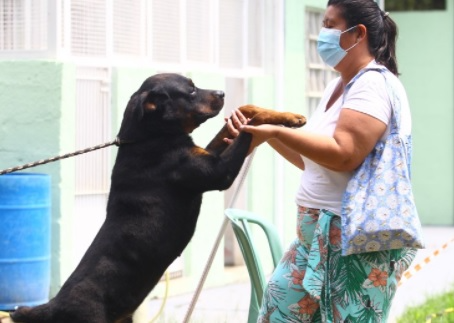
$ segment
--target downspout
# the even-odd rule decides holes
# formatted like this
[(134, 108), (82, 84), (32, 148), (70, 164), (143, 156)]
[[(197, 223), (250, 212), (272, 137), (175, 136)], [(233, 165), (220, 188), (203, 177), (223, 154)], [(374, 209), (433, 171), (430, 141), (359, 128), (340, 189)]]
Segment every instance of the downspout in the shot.
[[(275, 35), (274, 58), (275, 64), (274, 68), (275, 82), (274, 88), (275, 96), (275, 109), (282, 112), (284, 105), (284, 101), (285, 73), (284, 69), (285, 51), (285, 7), (284, 0), (277, 0), (273, 1), (275, 8), (274, 7)], [(285, 216), (284, 211), (285, 188), (284, 171), (285, 162), (282, 156), (275, 152), (275, 187), (274, 191), (275, 203), (274, 202), (275, 208), (273, 214), (273, 222), (275, 225), (281, 239), (284, 235), (284, 220)]]
[(379, 7), (383, 10), (385, 10), (385, 5), (384, 0), (378, 0), (376, 1)]

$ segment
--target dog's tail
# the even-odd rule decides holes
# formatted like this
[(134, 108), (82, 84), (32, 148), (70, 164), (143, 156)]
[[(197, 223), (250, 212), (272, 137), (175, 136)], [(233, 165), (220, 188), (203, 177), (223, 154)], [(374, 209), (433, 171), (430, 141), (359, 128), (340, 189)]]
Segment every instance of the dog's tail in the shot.
[(35, 307), (19, 307), (17, 310), (10, 314), (12, 320), (16, 323), (45, 323), (52, 322), (52, 317), (50, 307), (42, 305)]

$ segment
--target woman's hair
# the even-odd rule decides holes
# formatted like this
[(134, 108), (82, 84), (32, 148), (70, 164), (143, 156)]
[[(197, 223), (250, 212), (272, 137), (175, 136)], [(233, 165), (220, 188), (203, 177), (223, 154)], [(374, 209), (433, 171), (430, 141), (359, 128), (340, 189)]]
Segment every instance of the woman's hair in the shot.
[(377, 62), (387, 67), (393, 74), (398, 75), (398, 71), (396, 53), (397, 26), (393, 20), (383, 11), (379, 7), (375, 1), (371, 0), (329, 0), (327, 6), (333, 6), (339, 9), (342, 16), (347, 21), (347, 28), (361, 24), (366, 25), (369, 44), (369, 52), (374, 55)]

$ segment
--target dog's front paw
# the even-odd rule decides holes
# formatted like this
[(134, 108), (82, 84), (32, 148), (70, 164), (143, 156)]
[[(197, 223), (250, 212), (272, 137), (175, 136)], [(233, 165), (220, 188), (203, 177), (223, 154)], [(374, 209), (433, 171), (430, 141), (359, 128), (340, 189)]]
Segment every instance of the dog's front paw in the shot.
[(301, 127), (305, 125), (307, 121), (305, 117), (303, 115), (287, 112), (283, 112), (282, 115), (283, 120), (282, 121), (282, 125), (287, 126), (285, 127), (297, 128)]
[(269, 110), (265, 110), (257, 114), (250, 120), (249, 124), (252, 125), (268, 124), (281, 125), (292, 128), (301, 127), (306, 123), (306, 118), (303, 116), (298, 114), (287, 112), (281, 112)]

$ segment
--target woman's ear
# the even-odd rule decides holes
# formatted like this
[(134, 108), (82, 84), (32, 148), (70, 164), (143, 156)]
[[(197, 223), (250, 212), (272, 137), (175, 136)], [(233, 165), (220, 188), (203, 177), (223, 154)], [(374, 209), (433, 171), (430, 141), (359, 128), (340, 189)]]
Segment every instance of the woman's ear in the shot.
[(358, 42), (364, 39), (367, 35), (367, 30), (366, 26), (362, 24), (358, 24), (356, 30), (357, 28), (357, 42)]

